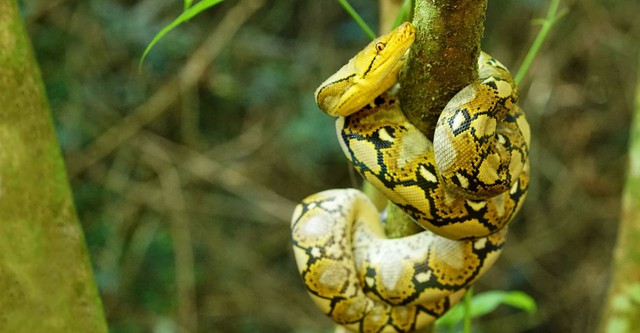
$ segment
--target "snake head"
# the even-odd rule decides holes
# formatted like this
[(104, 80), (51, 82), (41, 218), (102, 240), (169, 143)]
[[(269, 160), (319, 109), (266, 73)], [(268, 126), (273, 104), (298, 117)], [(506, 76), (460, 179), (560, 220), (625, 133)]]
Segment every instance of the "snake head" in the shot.
[(321, 84), (315, 92), (316, 101), (320, 109), (332, 116), (347, 116), (358, 111), (381, 94), (393, 86), (397, 82), (398, 72), (403, 68), (405, 55), (415, 39), (416, 29), (410, 22), (405, 22), (390, 32), (375, 39), (356, 55), (345, 65)]

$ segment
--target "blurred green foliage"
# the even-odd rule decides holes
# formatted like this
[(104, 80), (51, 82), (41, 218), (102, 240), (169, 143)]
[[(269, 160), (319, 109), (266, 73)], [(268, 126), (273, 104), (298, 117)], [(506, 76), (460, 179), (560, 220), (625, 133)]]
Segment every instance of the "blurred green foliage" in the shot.
[[(77, 209), (83, 223), (111, 332), (329, 332), (333, 324), (312, 305), (297, 274), (289, 245), (289, 217), (296, 202), (309, 194), (329, 188), (359, 186), (336, 143), (333, 121), (318, 111), (312, 98), (315, 87), (369, 41), (367, 37), (337, 2), (281, 0), (228, 0), (202, 13), (165, 35), (137, 70), (141, 54), (157, 32), (169, 24), (184, 10), (184, 2), (171, 0), (34, 0), (22, 3), (24, 15), (39, 60), (73, 186)], [(496, 266), (476, 285), (476, 289), (520, 289), (535, 297), (540, 310), (534, 317), (503, 307), (473, 323), (476, 332), (586, 332), (596, 325), (606, 285), (624, 172), (627, 136), (640, 35), (639, 3), (631, 1), (574, 0), (563, 2), (570, 10), (539, 53), (521, 87), (522, 104), (532, 128), (532, 185), (519, 219), (512, 225), (507, 248)], [(520, 64), (538, 29), (530, 21), (545, 14), (547, 0), (489, 1), (484, 48), (512, 69)], [(352, 0), (351, 4), (372, 27), (377, 20), (377, 5), (370, 1)], [(134, 135), (124, 138), (107, 131), (135, 125)], [(100, 151), (99, 139), (116, 143), (114, 150)], [(157, 116), (139, 122), (146, 109), (157, 112)], [(205, 64), (193, 73), (188, 70), (194, 64)], [(203, 52), (220, 46), (218, 54)], [(88, 156), (100, 156), (88, 164)]]

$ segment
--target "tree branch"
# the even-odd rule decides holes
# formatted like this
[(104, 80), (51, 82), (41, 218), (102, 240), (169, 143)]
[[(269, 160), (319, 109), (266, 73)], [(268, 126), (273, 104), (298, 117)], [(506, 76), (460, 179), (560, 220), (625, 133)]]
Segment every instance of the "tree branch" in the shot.
[(413, 22), (417, 29), (416, 41), (412, 47), (405, 74), (400, 79), (401, 88), (400, 99), (403, 110), (409, 120), (431, 139), (436, 122), (443, 108), (455, 94), (477, 77), (477, 59), (480, 52), (480, 42), (484, 29), (484, 20), (487, 0), (416, 0)]
[[(413, 23), (417, 28), (416, 41), (412, 47), (404, 75), (400, 79), (400, 99), (403, 111), (411, 122), (431, 139), (438, 118), (445, 105), (455, 94), (477, 77), (477, 61), (480, 51), (480, 42), (484, 29), (484, 17), (488, 0), (415, 0)], [(388, 214), (384, 230), (389, 238), (397, 238), (414, 234), (423, 230), (397, 206), (390, 202), (387, 207)], [(380, 8), (385, 10), (381, 10), (381, 27), (384, 33), (389, 30), (401, 1), (381, 0)], [(434, 330), (432, 325), (413, 332), (428, 333)], [(388, 10), (395, 7), (396, 11)]]
[[(480, 42), (484, 29), (484, 15), (488, 0), (417, 0), (415, 4), (413, 23), (417, 28), (416, 40), (413, 46), (403, 75), (400, 79), (400, 98), (403, 111), (411, 123), (431, 138), (440, 113), (449, 100), (459, 91), (477, 77), (477, 59), (480, 52)], [(389, 214), (385, 228), (387, 235), (397, 237), (406, 236), (416, 232), (415, 223), (406, 218), (391, 218), (403, 215), (399, 208), (391, 204), (387, 207)]]

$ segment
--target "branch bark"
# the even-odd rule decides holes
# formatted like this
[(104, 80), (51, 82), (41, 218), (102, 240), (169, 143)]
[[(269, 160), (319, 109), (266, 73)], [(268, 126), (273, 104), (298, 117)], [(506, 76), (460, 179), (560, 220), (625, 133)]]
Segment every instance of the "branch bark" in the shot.
[[(417, 0), (414, 9), (413, 23), (417, 28), (416, 40), (411, 50), (404, 74), (400, 79), (400, 99), (403, 111), (411, 123), (421, 130), (427, 137), (432, 138), (435, 126), (442, 109), (455, 94), (477, 77), (477, 59), (481, 49), (480, 43), (484, 28), (484, 16), (488, 0)], [(401, 217), (405, 214), (396, 205), (388, 204), (389, 217), (384, 229), (389, 237), (402, 237), (420, 231), (410, 219)]]
[[(400, 99), (403, 111), (411, 123), (432, 139), (435, 125), (443, 108), (454, 95), (477, 77), (477, 59), (481, 50), (480, 43), (484, 28), (484, 22), (487, 0), (415, 0), (413, 23), (417, 28), (416, 40), (411, 50), (404, 74), (400, 79)], [(411, 235), (421, 231), (420, 227), (397, 206), (390, 202), (387, 207), (388, 214), (384, 230), (389, 238), (397, 238)], [(381, 27), (390, 30), (385, 25), (394, 19), (384, 18), (386, 12), (381, 12)], [(413, 332), (426, 333), (433, 332), (433, 325)]]
[(22, 22), (16, 0), (0, 2), (0, 233), (0, 284), (2, 291), (0, 298), (0, 330), (4, 332), (108, 332), (89, 262), (83, 234), (77, 219), (59, 147), (57, 143), (41, 77)]
[(436, 122), (443, 108), (455, 94), (477, 77), (477, 61), (480, 51), (480, 42), (484, 29), (484, 20), (487, 0), (417, 0), (415, 5), (413, 23), (417, 28), (416, 41), (412, 47), (404, 76), (400, 78), (401, 89), (400, 99), (403, 110), (410, 122), (416, 126), (431, 139)]

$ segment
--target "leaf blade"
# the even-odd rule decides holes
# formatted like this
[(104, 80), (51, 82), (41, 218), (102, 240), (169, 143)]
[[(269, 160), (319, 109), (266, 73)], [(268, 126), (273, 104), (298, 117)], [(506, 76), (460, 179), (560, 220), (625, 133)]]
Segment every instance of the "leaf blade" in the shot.
[(376, 34), (373, 31), (366, 23), (362, 18), (348, 2), (347, 0), (338, 0), (338, 1), (342, 6), (350, 15), (356, 22), (361, 28), (372, 40), (376, 38)]
[[(537, 309), (535, 301), (532, 297), (521, 291), (500, 291), (498, 290), (481, 293), (474, 296), (471, 301), (471, 318), (477, 318), (493, 311), (502, 304), (507, 305), (531, 314), (535, 313)], [(464, 317), (464, 307), (457, 305), (436, 321), (436, 326), (452, 327), (461, 322)]]
[[(161, 40), (165, 35), (179, 25), (187, 21), (195, 16), (201, 12), (217, 4), (222, 2), (224, 0), (203, 0), (199, 2), (183, 11), (177, 18), (158, 32), (147, 46), (144, 51), (141, 57), (139, 64), (139, 69), (141, 69), (144, 60), (155, 44)], [(185, 0), (185, 7), (187, 4), (187, 2), (191, 3), (191, 0)]]

